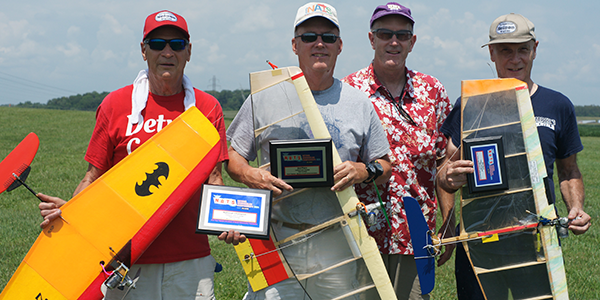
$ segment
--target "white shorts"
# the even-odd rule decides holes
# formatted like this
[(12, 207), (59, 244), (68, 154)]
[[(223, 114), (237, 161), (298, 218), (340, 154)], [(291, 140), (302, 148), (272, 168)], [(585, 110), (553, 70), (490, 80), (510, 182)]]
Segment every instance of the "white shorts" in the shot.
[[(136, 275), (139, 269), (141, 269), (140, 276), (136, 283), (136, 289), (130, 289), (127, 294), (127, 288), (122, 291), (118, 289), (112, 289), (105, 292), (105, 300), (118, 300), (122, 299), (133, 300), (145, 300), (149, 299), (174, 300), (186, 299), (195, 300), (214, 300), (214, 272), (217, 261), (210, 255), (202, 258), (164, 264), (135, 264), (130, 268), (129, 276), (132, 277)], [(107, 286), (102, 285), (103, 289)]]

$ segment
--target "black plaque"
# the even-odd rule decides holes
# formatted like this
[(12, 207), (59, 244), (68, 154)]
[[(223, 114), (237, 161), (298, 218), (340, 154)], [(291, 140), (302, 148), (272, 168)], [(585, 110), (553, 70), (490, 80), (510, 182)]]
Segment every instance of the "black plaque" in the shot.
[(332, 144), (331, 139), (304, 139), (302, 140), (278, 140), (270, 141), (271, 172), (274, 176), (282, 179), (295, 188), (333, 186), (333, 175)]
[(508, 189), (508, 184), (506, 172), (504, 150), (502, 140), (502, 136), (495, 136), (491, 137), (467, 139), (463, 140), (464, 159), (473, 161), (475, 173), (467, 174), (468, 185), (470, 194), (487, 191), (500, 190), (504, 190)]

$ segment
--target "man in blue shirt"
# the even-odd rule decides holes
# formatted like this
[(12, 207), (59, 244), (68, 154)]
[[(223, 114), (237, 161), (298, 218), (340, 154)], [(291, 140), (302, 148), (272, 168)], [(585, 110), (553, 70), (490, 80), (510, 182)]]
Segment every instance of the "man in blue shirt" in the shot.
[[(552, 177), (554, 170), (553, 166), (556, 162), (560, 190), (568, 211), (568, 217), (571, 221), (569, 228), (575, 235), (585, 233), (591, 225), (591, 218), (583, 209), (585, 196), (582, 175), (578, 167), (576, 159), (577, 153), (583, 150), (577, 126), (573, 105), (567, 97), (556, 91), (540, 86), (532, 81), (531, 72), (539, 43), (536, 39), (533, 23), (521, 15), (512, 13), (497, 18), (490, 27), (490, 41), (482, 46), (488, 46), (490, 58), (495, 64), (498, 78), (515, 78), (527, 83), (529, 90), (547, 171), (550, 182), (549, 186), (553, 187)], [(460, 98), (440, 130), (449, 138), (446, 155), (450, 158), (447, 166), (438, 173), (438, 183), (447, 192), (453, 193), (467, 182), (466, 174), (474, 172), (472, 161), (459, 160), (460, 155), (455, 154), (461, 144), (460, 131)], [(456, 279), (459, 299), (484, 299), (467, 258), (463, 247), (458, 245), (456, 257)], [(550, 202), (554, 203), (555, 199), (554, 190), (550, 188), (551, 196)]]

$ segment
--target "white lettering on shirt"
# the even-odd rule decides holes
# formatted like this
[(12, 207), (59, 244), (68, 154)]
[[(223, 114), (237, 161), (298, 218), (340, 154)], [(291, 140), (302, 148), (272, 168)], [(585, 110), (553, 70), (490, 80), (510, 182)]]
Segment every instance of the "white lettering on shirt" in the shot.
[(143, 128), (146, 133), (153, 133), (161, 131), (164, 127), (169, 124), (173, 120), (165, 119), (163, 115), (159, 115), (157, 119), (153, 119), (143, 120), (143, 119), (137, 124), (135, 126), (128, 121), (127, 123), (126, 136), (131, 136), (139, 132)]
[(132, 131), (132, 128), (133, 126), (129, 120), (128, 118), (127, 123), (127, 125), (126, 136), (130, 136), (140, 131), (143, 125), (143, 119), (141, 119), (139, 123), (136, 126), (134, 131)]
[(157, 120), (152, 119), (148, 119), (144, 124), (144, 131), (148, 133), (150, 133), (154, 132), (154, 127), (156, 126)]
[[(143, 129), (145, 133), (151, 134), (156, 133), (160, 131), (167, 125), (173, 121), (169, 119), (165, 119), (164, 115), (160, 115), (155, 119), (141, 120), (139, 123), (134, 125), (127, 119), (126, 137), (129, 137), (139, 132)], [(129, 156), (135, 148), (141, 144), (141, 140), (136, 137), (132, 137), (127, 143), (127, 152)]]
[(548, 118), (544, 117), (540, 117), (536, 116), (535, 119), (537, 128), (538, 127), (546, 127), (552, 129), (550, 130), (555, 130), (556, 121), (553, 119)]
[(135, 141), (136, 146), (140, 144), (140, 139), (138, 138), (133, 138), (128, 142), (127, 147), (127, 153), (128, 155), (132, 153), (132, 146)]

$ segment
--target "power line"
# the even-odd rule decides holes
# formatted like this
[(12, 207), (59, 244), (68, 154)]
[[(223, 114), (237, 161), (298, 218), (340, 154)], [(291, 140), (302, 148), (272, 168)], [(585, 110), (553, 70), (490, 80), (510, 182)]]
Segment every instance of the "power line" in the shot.
[[(19, 82), (15, 80), (4, 78), (0, 76), (0, 83), (1, 83), (5, 86), (27, 92), (27, 91), (32, 92), (31, 89), (35, 90), (39, 92), (49, 93), (57, 95), (61, 95), (65, 93), (60, 91), (50, 89), (43, 86), (37, 86), (33, 84), (27, 83)], [(18, 85), (11, 84), (9, 83), (15, 83)], [(23, 89), (26, 88), (28, 89)]]
[(20, 77), (4, 72), (0, 71), (0, 85), (2, 92), (0, 95), (0, 102), (5, 103), (15, 103), (31, 101), (32, 102), (39, 102), (43, 97), (47, 101), (53, 98), (62, 97), (66, 94), (72, 94), (70, 95), (78, 94), (77, 92), (57, 87)]

